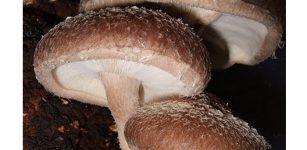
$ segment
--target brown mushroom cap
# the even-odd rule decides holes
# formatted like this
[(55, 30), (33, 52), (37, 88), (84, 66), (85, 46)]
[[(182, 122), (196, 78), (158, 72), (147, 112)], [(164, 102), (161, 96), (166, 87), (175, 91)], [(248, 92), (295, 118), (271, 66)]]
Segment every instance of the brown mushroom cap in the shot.
[(197, 24), (202, 26), (198, 32), (204, 39), (208, 48), (214, 68), (224, 68), (229, 67), (236, 63), (250, 65), (256, 64), (264, 60), (273, 54), (282, 36), (282, 23), (284, 19), (283, 15), (284, 4), (277, 0), (264, 1), (256, 0), (175, 0), (114, 0), (110, 1), (94, 0), (81, 0), (80, 7), (80, 11), (85, 11), (103, 8), (113, 6), (119, 6), (143, 4), (147, 7), (151, 7), (161, 9), (174, 16), (183, 18), (184, 21), (190, 25)]
[(143, 8), (131, 7), (122, 9), (120, 8), (111, 8), (103, 9), (97, 12), (91, 11), (67, 19), (50, 30), (41, 40), (37, 46), (34, 59), (34, 68), (38, 81), (48, 90), (59, 96), (71, 98), (88, 103), (107, 106), (106, 95), (103, 83), (100, 82), (99, 75), (104, 72), (110, 73), (114, 73), (141, 81), (144, 92), (144, 101), (148, 102), (161, 97), (177, 95), (190, 95), (201, 92), (207, 84), (210, 78), (210, 66), (206, 50), (199, 37), (194, 34), (190, 28), (179, 20), (159, 11), (149, 10)]
[(259, 135), (255, 129), (251, 127), (244, 121), (239, 118), (233, 116), (231, 112), (221, 100), (210, 94), (201, 94), (196, 96), (165, 100), (147, 105), (138, 109), (134, 115), (127, 121), (125, 128), (125, 134), (128, 145), (132, 150), (135, 149), (147, 150), (151, 149), (168, 150), (205, 150), (262, 150), (267, 149), (270, 147), (261, 135)]

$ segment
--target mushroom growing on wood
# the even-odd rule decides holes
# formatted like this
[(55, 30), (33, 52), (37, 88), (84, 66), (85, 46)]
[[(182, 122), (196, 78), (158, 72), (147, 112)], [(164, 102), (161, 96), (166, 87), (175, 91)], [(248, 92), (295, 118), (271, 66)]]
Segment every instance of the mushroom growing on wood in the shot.
[(248, 65), (253, 65), (259, 63), (274, 54), (277, 45), (278, 45), (282, 35), (282, 22), (284, 21), (285, 3), (284, 1), (274, 0), (114, 0), (110, 1), (98, 0), (81, 0), (80, 5), (80, 11), (85, 11), (98, 9), (113, 6), (138, 5), (145, 6), (149, 8), (161, 9), (173, 16), (182, 18), (185, 23), (198, 28), (198, 32), (203, 38), (210, 53), (210, 57), (214, 68), (226, 68), (231, 66), (236, 63)]
[(134, 115), (127, 121), (125, 128), (125, 134), (129, 147), (133, 150), (267, 150), (270, 146), (261, 135), (259, 135), (255, 129), (251, 127), (244, 121), (237, 117), (233, 116), (231, 112), (223, 102), (212, 94), (200, 94), (192, 97), (173, 98), (162, 100), (158, 102), (154, 102), (138, 109)]
[(131, 114), (141, 105), (166, 97), (175, 97), (179, 95), (189, 96), (201, 92), (206, 86), (210, 78), (210, 65), (206, 50), (199, 37), (194, 34), (190, 28), (179, 20), (159, 11), (149, 10), (144, 8), (128, 7), (123, 9), (119, 8), (111, 8), (103, 9), (97, 12), (92, 11), (67, 19), (49, 31), (41, 40), (38, 44), (35, 52), (34, 63), (34, 68), (38, 81), (49, 91), (61, 97), (70, 98), (83, 102), (97, 105), (109, 107), (116, 122), (118, 131), (120, 144), (122, 149), (128, 149), (123, 133), (125, 122), (129, 119)]

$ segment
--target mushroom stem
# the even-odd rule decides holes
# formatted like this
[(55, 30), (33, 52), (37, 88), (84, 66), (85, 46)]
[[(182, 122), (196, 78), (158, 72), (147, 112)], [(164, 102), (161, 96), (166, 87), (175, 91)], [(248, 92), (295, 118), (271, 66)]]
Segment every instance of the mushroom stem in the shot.
[(125, 124), (129, 118), (132, 113), (136, 110), (136, 108), (140, 106), (140, 95), (142, 95), (141, 81), (125, 76), (118, 75), (114, 73), (101, 73), (101, 80), (104, 84), (107, 98), (108, 104), (117, 126), (118, 136), (119, 141), (121, 149), (125, 150), (129, 150), (129, 148), (124, 135), (124, 130)]

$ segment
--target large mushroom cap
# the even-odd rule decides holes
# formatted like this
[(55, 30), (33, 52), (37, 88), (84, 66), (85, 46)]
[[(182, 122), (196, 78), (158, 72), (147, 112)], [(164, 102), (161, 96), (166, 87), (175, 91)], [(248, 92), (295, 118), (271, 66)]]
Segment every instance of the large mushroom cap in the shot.
[(233, 116), (231, 112), (221, 100), (210, 94), (201, 94), (197, 96), (163, 100), (159, 102), (152, 103), (138, 109), (126, 123), (125, 134), (127, 142), (131, 150), (150, 150), (154, 149), (165, 150), (264, 150), (269, 148), (269, 146), (262, 136), (257, 133), (256, 129), (252, 128), (244, 121), (239, 118)]
[(188, 26), (164, 13), (157, 11), (134, 7), (128, 8), (123, 9), (119, 8), (111, 8), (103, 9), (97, 12), (92, 11), (67, 19), (49, 31), (41, 40), (37, 46), (35, 53), (34, 64), (36, 76), (40, 83), (48, 90), (59, 96), (70, 98), (89, 103), (105, 106), (107, 105), (106, 95), (103, 84), (100, 80), (100, 76), (105, 73), (113, 73), (131, 78), (136, 79), (142, 82), (144, 97), (144, 101), (147, 102), (161, 97), (179, 95), (189, 95), (201, 92), (209, 80), (210, 76), (210, 66), (206, 50), (200, 39), (196, 36)]
[(273, 54), (280, 40), (283, 31), (282, 27), (285, 5), (283, 1), (277, 0), (175, 0), (114, 0), (110, 1), (96, 0), (81, 0), (80, 11), (85, 11), (113, 6), (134, 5), (141, 5), (158, 9), (162, 9), (173, 16), (180, 17), (187, 23), (191, 25), (201, 26), (199, 32), (199, 33), (204, 39), (208, 48), (214, 68), (226, 68), (236, 63), (248, 65), (254, 65), (264, 60)]

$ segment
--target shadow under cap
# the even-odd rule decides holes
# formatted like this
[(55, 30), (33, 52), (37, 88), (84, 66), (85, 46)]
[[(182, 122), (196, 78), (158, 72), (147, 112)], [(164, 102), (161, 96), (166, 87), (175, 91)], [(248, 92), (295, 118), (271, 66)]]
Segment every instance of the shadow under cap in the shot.
[[(212, 35), (212, 36), (221, 38), (215, 39), (219, 41), (205, 40), (211, 38), (210, 36), (206, 36), (206, 30), (201, 33), (206, 45), (216, 45), (209, 48), (209, 50), (212, 54), (213, 68), (221, 69), (229, 67), (236, 63), (248, 65), (254, 65), (259, 63), (273, 55), (279, 42), (280, 41), (283, 29), (285, 3), (280, 2), (280, 0), (273, 0), (269, 1), (259, 0), (201, 0), (197, 1), (193, 0), (179, 0), (175, 1), (171, 0), (120, 0), (110, 1), (88, 0), (81, 0), (79, 11), (96, 10), (102, 8), (116, 6), (123, 6), (132, 5), (143, 6), (154, 9), (161, 9), (165, 12), (175, 17), (178, 17), (183, 19), (185, 23), (197, 28), (196, 31), (201, 28), (200, 25), (205, 27), (205, 29), (215, 30), (217, 34)], [(219, 21), (219, 16), (223, 16), (225, 15), (231, 15), (242, 20), (246, 25), (242, 24), (242, 29), (249, 27), (246, 33), (239, 30), (241, 29), (235, 29), (238, 40), (236, 41), (231, 41), (231, 36), (228, 31), (221, 30), (225, 27), (212, 28), (211, 23)], [(205, 15), (202, 19), (200, 10), (206, 12), (211, 11), (216, 13)], [(216, 43), (226, 44), (226, 48), (222, 49), (225, 45), (219, 46)], [(215, 16), (215, 19), (206, 20), (211, 16)], [(242, 40), (246, 40), (243, 44), (239, 42)], [(254, 41), (258, 42), (252, 46)], [(258, 28), (263, 28), (261, 32)], [(254, 32), (256, 36), (252, 36)], [(251, 20), (246, 22), (246, 19)]]

